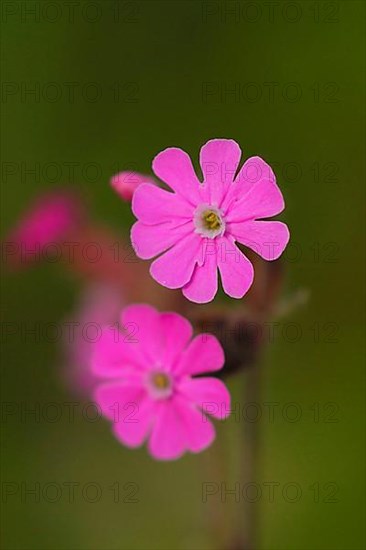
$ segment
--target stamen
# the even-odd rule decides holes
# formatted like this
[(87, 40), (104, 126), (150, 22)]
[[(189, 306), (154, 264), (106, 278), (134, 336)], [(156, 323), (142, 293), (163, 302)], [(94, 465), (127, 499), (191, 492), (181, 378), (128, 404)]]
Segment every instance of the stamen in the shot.
[(146, 380), (147, 388), (149, 392), (154, 399), (167, 399), (172, 395), (173, 391), (173, 380), (171, 376), (167, 373), (160, 371), (155, 371), (153, 372), (149, 372)]
[(208, 211), (203, 212), (203, 220), (205, 225), (208, 230), (215, 230), (220, 229), (222, 225), (221, 220), (217, 214), (217, 213), (211, 210), (206, 210)]
[(156, 389), (163, 390), (170, 388), (171, 382), (170, 384), (170, 379), (166, 374), (162, 373), (154, 373), (152, 376), (152, 382)]
[(207, 204), (200, 204), (197, 208), (194, 214), (195, 231), (199, 234), (205, 237), (213, 239), (218, 236), (223, 234), (225, 230), (225, 222), (222, 213), (219, 208), (215, 206)]

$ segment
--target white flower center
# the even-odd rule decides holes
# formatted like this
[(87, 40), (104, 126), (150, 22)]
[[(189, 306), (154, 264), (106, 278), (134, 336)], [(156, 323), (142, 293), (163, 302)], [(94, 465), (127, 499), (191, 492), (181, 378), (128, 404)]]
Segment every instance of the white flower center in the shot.
[(225, 230), (225, 223), (221, 211), (217, 207), (206, 204), (202, 204), (198, 206), (194, 214), (195, 231), (205, 237), (212, 238), (212, 239), (219, 235), (223, 234)]
[(155, 399), (163, 399), (169, 397), (172, 393), (172, 379), (166, 372), (155, 371), (151, 373), (150, 372), (147, 381), (147, 385), (150, 392)]

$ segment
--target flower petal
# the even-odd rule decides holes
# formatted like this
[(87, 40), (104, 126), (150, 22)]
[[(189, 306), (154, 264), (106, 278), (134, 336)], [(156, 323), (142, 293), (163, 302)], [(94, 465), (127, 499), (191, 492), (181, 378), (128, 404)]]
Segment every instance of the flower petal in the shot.
[(215, 430), (212, 422), (195, 407), (190, 404), (189, 402), (176, 398), (177, 405), (181, 419), (184, 426), (185, 438), (187, 449), (194, 453), (200, 452), (210, 446), (215, 438)]
[(161, 360), (163, 352), (163, 335), (159, 319), (160, 313), (154, 308), (145, 304), (134, 304), (127, 307), (122, 311), (121, 320), (123, 327), (128, 336), (126, 340), (126, 346), (129, 342), (133, 348), (137, 343), (148, 363), (149, 367), (153, 367), (156, 362)]
[(201, 148), (200, 155), (200, 163), (204, 178), (204, 183), (207, 190), (207, 199), (210, 204), (220, 206), (221, 201), (228, 188), (232, 183), (241, 157), (241, 150), (238, 144), (234, 140), (228, 139), (214, 139), (209, 141)]
[(230, 394), (225, 384), (217, 378), (207, 377), (196, 378), (186, 377), (179, 383), (178, 391), (184, 395), (189, 400), (202, 409), (203, 412), (219, 419), (223, 419), (229, 416), (230, 412)]
[(274, 216), (281, 212), (284, 208), (284, 200), (281, 191), (275, 182), (268, 179), (262, 179), (251, 187), (248, 193), (244, 194), (239, 200), (234, 200), (228, 208), (226, 215), (226, 222), (234, 222), (244, 221)]
[(210, 334), (202, 333), (195, 337), (191, 342), (187, 348), (182, 354), (177, 364), (176, 369), (177, 374), (193, 375), (220, 370), (223, 367), (225, 358), (222, 347), (216, 337)]
[(276, 179), (272, 169), (264, 160), (257, 156), (248, 159), (243, 165), (235, 179), (234, 183), (229, 187), (228, 192), (221, 205), (221, 209), (224, 210), (231, 204), (234, 199), (238, 200), (248, 193), (253, 186), (263, 179), (269, 180), (276, 183)]
[(289, 231), (287, 225), (278, 221), (249, 221), (247, 222), (230, 224), (230, 232), (237, 241), (253, 250), (266, 260), (276, 260), (283, 252), (289, 240)]
[(176, 406), (175, 399), (165, 400), (157, 404), (157, 408), (156, 419), (152, 431), (148, 446), (150, 452), (153, 457), (159, 460), (173, 460), (178, 458), (186, 451), (186, 437), (185, 428), (179, 413), (179, 408)]
[(153, 262), (150, 268), (150, 273), (157, 282), (166, 287), (172, 289), (181, 288), (191, 279), (195, 264), (202, 260), (202, 238), (194, 233), (182, 239), (165, 253)]
[(155, 185), (145, 183), (139, 186), (134, 193), (132, 201), (132, 210), (134, 214), (139, 220), (148, 225), (153, 225), (178, 219), (192, 219), (193, 215), (193, 210), (191, 206), (178, 195), (167, 191)]
[(137, 410), (143, 398), (147, 395), (142, 383), (141, 375), (140, 378), (134, 377), (130, 377), (125, 381), (100, 385), (94, 392), (94, 399), (100, 408), (103, 415), (107, 418), (115, 423), (125, 421), (132, 411)]
[(171, 223), (165, 223), (154, 225), (146, 225), (139, 221), (132, 226), (131, 233), (131, 243), (138, 257), (145, 259), (150, 259), (165, 251), (173, 245), (180, 239), (193, 232), (192, 222), (187, 222), (185, 225), (175, 226)]
[(228, 295), (234, 298), (242, 298), (249, 289), (253, 281), (254, 275), (253, 267), (251, 263), (238, 248), (232, 240), (226, 237), (222, 237), (220, 240), (218, 256), (218, 265), (224, 290)]
[(125, 445), (132, 448), (139, 447), (147, 438), (152, 428), (154, 422), (155, 408), (155, 403), (151, 400), (145, 397), (137, 406), (132, 403), (127, 406), (126, 414), (123, 418), (123, 420), (116, 423), (113, 430), (117, 438)]
[(121, 333), (117, 328), (104, 327), (100, 339), (93, 345), (92, 362), (92, 368), (95, 375), (107, 378), (122, 378), (132, 367), (135, 369), (141, 369), (144, 363), (144, 359), (141, 353), (138, 343), (129, 341), (125, 334)]
[(260, 156), (251, 157), (246, 160), (235, 179), (235, 183), (245, 186), (245, 190), (247, 191), (254, 185), (262, 179), (266, 179), (275, 182), (276, 180), (274, 173), (270, 165), (265, 162)]
[(201, 185), (196, 175), (189, 155), (179, 148), (167, 148), (156, 156), (153, 161), (152, 167), (155, 174), (178, 194), (185, 198), (191, 204), (196, 205), (200, 198), (200, 191)]
[(217, 257), (216, 246), (213, 240), (210, 239), (210, 242), (206, 245), (204, 253), (205, 257), (203, 265), (196, 265), (192, 276), (190, 280), (183, 288), (183, 295), (190, 300), (197, 303), (206, 303), (211, 301), (217, 293), (218, 285), (217, 262)]
[(174, 364), (192, 337), (193, 329), (189, 321), (178, 313), (171, 312), (160, 313), (160, 323), (162, 331), (164, 335), (164, 349), (162, 362), (167, 368), (172, 368)]

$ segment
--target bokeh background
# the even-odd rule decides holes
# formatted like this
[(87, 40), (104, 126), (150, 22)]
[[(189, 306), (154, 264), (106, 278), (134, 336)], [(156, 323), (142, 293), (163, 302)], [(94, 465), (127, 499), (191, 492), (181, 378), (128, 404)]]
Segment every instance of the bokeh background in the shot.
[[(110, 176), (123, 167), (149, 173), (153, 155), (169, 145), (181, 146), (197, 161), (200, 146), (211, 137), (231, 137), (240, 143), (245, 158), (258, 154), (273, 165), (288, 206), (282, 217), (291, 227), (293, 246), (285, 259), (286, 272), (285, 297), (300, 288), (309, 291), (308, 302), (281, 321), (277, 335), (262, 359), (264, 382), (260, 417), (255, 428), (261, 433), (257, 481), (264, 493), (256, 504), (259, 524), (257, 550), (354, 550), (364, 548), (364, 298), (364, 174), (365, 129), (364, 108), (365, 76), (364, 31), (365, 4), (360, 1), (233, 2), (176, 0), (98, 1), (76, 1), (73, 13), (68, 2), (3, 2), (2, 166), (1, 221), (3, 239), (35, 195), (58, 184), (78, 188), (94, 218), (123, 234), (133, 222), (129, 206), (121, 202), (108, 185)], [(2, 499), (2, 545), (5, 550), (75, 549), (79, 550), (152, 549), (213, 549), (221, 546), (212, 527), (214, 506), (227, 534), (245, 504), (228, 495), (221, 503), (219, 494), (202, 503), (202, 482), (225, 482), (230, 489), (238, 479), (237, 456), (243, 421), (229, 420), (220, 426), (214, 448), (200, 456), (188, 456), (174, 463), (155, 463), (144, 450), (130, 451), (117, 444), (106, 421), (86, 422), (79, 405), (72, 423), (65, 414), (55, 423), (16, 414), (2, 416), (2, 483), (34, 485), (79, 483), (74, 502), (69, 503), (65, 488), (59, 500), (22, 498), (20, 491)], [(61, 379), (60, 345), (17, 334), (2, 337), (2, 402), (31, 406), (76, 401)], [(2, 285), (3, 321), (31, 327), (35, 322), (60, 322), (72, 309), (80, 289), (58, 264), (46, 263), (29, 270), (10, 275), (3, 263)], [(81, 488), (92, 481), (102, 488), (102, 498), (93, 504), (81, 496)], [(301, 488), (301, 496), (290, 503), (281, 490), (290, 482)], [(243, 374), (228, 382), (235, 400), (240, 401)], [(224, 455), (225, 473), (213, 474), (212, 462), (218, 452)], [(126, 483), (138, 484), (137, 503), (122, 502), (129, 491)], [(301, 336), (293, 341), (286, 334), (286, 322), (301, 327)], [(279, 487), (272, 503), (264, 484), (270, 481)], [(264, 403), (277, 403), (273, 422), (269, 420)], [(122, 497), (115, 503), (112, 485), (120, 483)], [(294, 402), (301, 417), (291, 422), (294, 409), (287, 408)], [(37, 95), (23, 93), (32, 86)], [(68, 95), (71, 82), (75, 97)]]

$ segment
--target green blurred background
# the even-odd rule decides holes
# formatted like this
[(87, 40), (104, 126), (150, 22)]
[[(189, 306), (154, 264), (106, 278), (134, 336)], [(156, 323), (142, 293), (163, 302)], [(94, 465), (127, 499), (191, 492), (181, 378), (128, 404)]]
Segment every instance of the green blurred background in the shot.
[[(259, 155), (273, 164), (288, 206), (282, 218), (288, 223), (299, 253), (296, 261), (287, 260), (286, 295), (301, 287), (311, 292), (307, 305), (292, 312), (285, 322), (299, 323), (302, 338), (292, 343), (280, 333), (267, 349), (263, 363), (264, 378), (263, 403), (278, 402), (273, 423), (264, 412), (257, 424), (261, 443), (258, 473), (263, 495), (257, 504), (260, 537), (255, 550), (364, 549), (364, 307), (364, 166), (365, 134), (364, 103), (365, 81), (364, 28), (365, 6), (362, 1), (242, 2), (159, 1), (113, 2), (75, 2), (73, 16), (68, 2), (3, 2), (2, 193), (1, 233), (4, 237), (32, 198), (55, 183), (75, 185), (88, 200), (94, 217), (123, 233), (133, 220), (128, 207), (119, 201), (107, 185), (111, 174), (125, 167), (149, 173), (152, 156), (169, 145), (181, 146), (197, 160), (200, 146), (211, 137), (231, 137), (240, 143), (245, 157)], [(217, 495), (202, 503), (202, 481), (224, 481), (230, 489), (238, 478), (237, 465), (242, 422), (228, 421), (219, 427), (217, 441), (209, 452), (167, 464), (151, 461), (145, 449), (130, 451), (117, 444), (106, 421), (86, 422), (79, 409), (72, 424), (65, 413), (59, 423), (37, 422), (29, 415), (23, 423), (18, 413), (2, 419), (2, 484), (79, 483), (74, 502), (70, 504), (65, 491), (57, 502), (21, 498), (20, 493), (2, 499), (2, 542), (4, 550), (69, 549), (85, 550), (146, 549), (207, 549), (223, 547), (211, 529), (215, 509), (227, 532), (244, 505), (229, 495), (224, 503)], [(30, 405), (74, 400), (60, 380), (59, 345), (12, 336), (2, 341), (2, 401)], [(73, 306), (79, 290), (58, 266), (48, 264), (10, 277), (4, 268), (2, 287), (3, 321), (28, 324), (62, 320)], [(119, 481), (123, 498), (130, 492), (125, 483), (138, 483), (137, 503), (115, 502), (111, 486)], [(97, 503), (86, 502), (79, 489), (91, 481), (100, 485), (103, 495)], [(290, 503), (281, 490), (290, 482), (301, 488), (301, 497)], [(226, 462), (226, 474), (212, 472), (212, 464), (220, 448)], [(302, 417), (292, 423), (286, 415), (288, 403), (296, 403)], [(235, 401), (240, 401), (241, 382), (239, 377), (229, 380)], [(265, 482), (279, 483), (273, 503), (267, 496)], [(40, 98), (22, 93), (24, 87), (38, 87)], [(56, 163), (58, 169), (41, 174), (48, 163)], [(41, 175), (23, 171), (39, 164)], [(68, 83), (74, 83), (74, 99), (70, 100)], [(74, 177), (70, 177), (67, 166), (75, 162)]]

